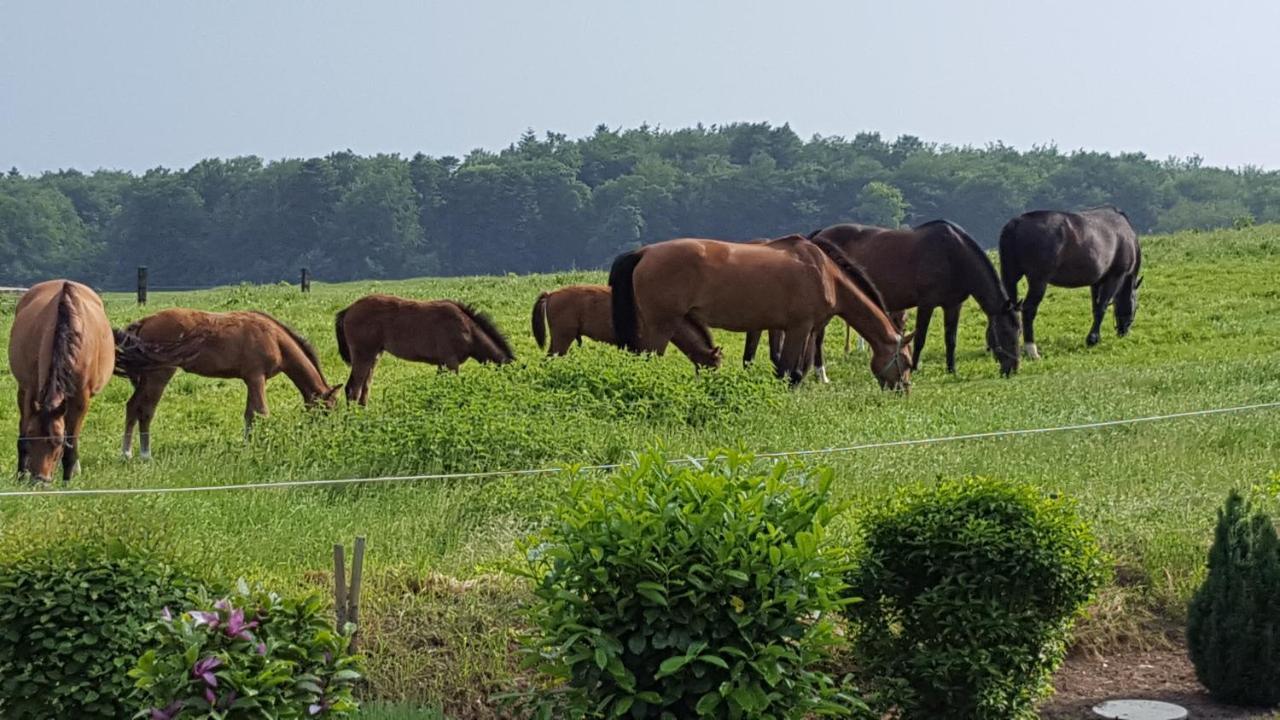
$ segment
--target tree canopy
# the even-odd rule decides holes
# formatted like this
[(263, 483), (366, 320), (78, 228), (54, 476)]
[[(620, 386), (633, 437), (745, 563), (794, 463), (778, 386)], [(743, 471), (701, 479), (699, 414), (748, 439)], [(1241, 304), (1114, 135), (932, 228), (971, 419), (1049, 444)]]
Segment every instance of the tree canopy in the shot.
[(1205, 167), (1199, 158), (1155, 160), (1138, 153), (1063, 152), (1052, 146), (1020, 151), (998, 143), (981, 148), (939, 145), (906, 135), (889, 142), (876, 133), (802, 140), (788, 125), (746, 123), (666, 130), (646, 126), (618, 130), (601, 125), (587, 138), (529, 132), (501, 152), (476, 150), (464, 158), (333, 153), (325, 157), (267, 162), (256, 157), (204, 160), (185, 170), (158, 168), (142, 173), (64, 170), (26, 177), (14, 170), (0, 177), (0, 283), (28, 283), (52, 276), (72, 277), (107, 287), (128, 286), (138, 265), (147, 265), (158, 286), (292, 280), (305, 265), (321, 280), (542, 271), (602, 266), (621, 250), (681, 235), (743, 240), (809, 231), (838, 222), (896, 225), (946, 217), (964, 226), (984, 245), (993, 245), (1004, 221), (1031, 208), (1076, 209), (1110, 202), (1124, 209), (1140, 232), (1204, 229), (1243, 223), (1280, 221), (1280, 171)]

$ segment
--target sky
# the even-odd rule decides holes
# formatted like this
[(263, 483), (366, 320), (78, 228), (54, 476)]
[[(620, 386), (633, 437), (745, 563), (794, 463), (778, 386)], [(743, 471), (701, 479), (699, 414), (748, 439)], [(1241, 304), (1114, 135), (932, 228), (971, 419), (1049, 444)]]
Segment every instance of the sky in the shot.
[(30, 174), (58, 168), (144, 170), (156, 166), (185, 167), (208, 156), (308, 157), (340, 150), (462, 156), (474, 148), (504, 148), (528, 129), (588, 136), (597, 125), (678, 127), (741, 121), (787, 123), (801, 135), (852, 135), (865, 130), (960, 145), (1001, 141), (1019, 148), (1055, 143), (1062, 150), (1141, 151), (1159, 159), (1200, 155), (1208, 165), (1280, 167), (1280, 3), (1274, 0), (1132, 1), (791, 0), (784, 2), (688, 0), (469, 0), (454, 2), (371, 0), (0, 0), (0, 166)]

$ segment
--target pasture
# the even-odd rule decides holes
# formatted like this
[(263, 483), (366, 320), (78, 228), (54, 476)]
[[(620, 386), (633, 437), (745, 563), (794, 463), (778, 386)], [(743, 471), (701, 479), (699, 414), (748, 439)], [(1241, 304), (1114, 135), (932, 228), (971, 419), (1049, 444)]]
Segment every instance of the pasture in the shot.
[[(514, 346), (518, 361), (504, 368), (467, 363), (456, 376), (385, 356), (374, 374), (369, 406), (308, 413), (284, 375), (269, 383), (270, 417), (259, 420), (251, 441), (242, 441), (243, 383), (178, 374), (158, 407), (149, 462), (119, 458), (128, 382), (117, 377), (94, 405), (85, 428), (77, 488), (149, 488), (526, 468), (625, 461), (631, 451), (656, 446), (673, 457), (702, 456), (719, 447), (768, 452), (1068, 424), (1280, 401), (1280, 226), (1143, 238), (1145, 283), (1132, 335), (1118, 339), (1109, 313), (1100, 346), (1085, 348), (1089, 319), (1089, 290), (1049, 289), (1036, 325), (1042, 359), (1006, 380), (984, 348), (985, 319), (970, 300), (961, 321), (957, 375), (943, 373), (942, 333), (934, 332), (909, 397), (880, 391), (863, 354), (842, 355), (843, 327), (834, 323), (826, 341), (830, 386), (807, 381), (794, 391), (773, 377), (763, 354), (749, 371), (740, 367), (742, 336), (716, 332), (726, 354), (724, 368), (699, 374), (672, 348), (664, 358), (639, 358), (589, 342), (563, 358), (545, 359), (529, 334), (530, 309), (539, 292), (575, 282), (602, 282), (602, 272), (318, 284), (308, 296), (289, 286), (241, 286), (186, 293), (154, 292), (146, 309), (125, 293), (104, 296), (112, 324), (119, 326), (167, 306), (266, 310), (313, 340), (329, 383), (346, 381), (334, 340), (333, 314), (366, 292), (462, 300), (490, 313)], [(372, 690), (380, 697), (442, 704), (454, 717), (484, 716), (483, 697), (512, 679), (508, 648), (521, 587), (500, 574), (515, 539), (527, 533), (569, 480), (551, 474), (189, 494), (0, 499), (0, 552), (8, 559), (48, 544), (119, 539), (153, 547), (218, 579), (246, 576), (288, 588), (325, 585), (332, 544), (367, 535), (365, 630)], [(871, 450), (805, 458), (836, 469), (840, 494), (857, 506), (907, 482), (976, 474), (1026, 481), (1077, 497), (1118, 564), (1117, 583), (1105, 593), (1080, 640), (1088, 644), (1158, 642), (1169, 621), (1177, 621), (1200, 572), (1216, 509), (1230, 488), (1260, 485), (1280, 467), (1279, 411), (1274, 409), (1089, 430)], [(12, 400), (0, 412), (0, 425), (13, 434), (18, 414)], [(0, 309), (7, 335), (15, 300), (6, 296)], [(0, 394), (14, 398), (14, 381), (5, 370)], [(11, 441), (0, 452), (5, 468), (16, 464)]]

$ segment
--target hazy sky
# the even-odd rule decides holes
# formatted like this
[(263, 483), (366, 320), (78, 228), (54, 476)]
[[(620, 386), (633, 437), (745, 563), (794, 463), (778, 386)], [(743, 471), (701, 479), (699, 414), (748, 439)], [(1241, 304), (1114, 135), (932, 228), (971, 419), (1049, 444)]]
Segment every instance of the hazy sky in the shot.
[(461, 155), (476, 147), (503, 148), (527, 128), (585, 135), (598, 124), (681, 126), (742, 121), (788, 122), (799, 134), (852, 135), (863, 129), (962, 145), (1001, 140), (1021, 148), (1052, 142), (1064, 149), (1141, 150), (1156, 158), (1201, 154), (1209, 164), (1280, 166), (1280, 2), (1270, 0), (1197, 2), (1120, 0), (719, 2), (693, 0), (446, 2), (227, 0), (0, 0), (0, 166), (29, 173), (61, 167), (143, 169), (159, 165), (182, 167), (206, 156), (313, 156), (337, 150)]

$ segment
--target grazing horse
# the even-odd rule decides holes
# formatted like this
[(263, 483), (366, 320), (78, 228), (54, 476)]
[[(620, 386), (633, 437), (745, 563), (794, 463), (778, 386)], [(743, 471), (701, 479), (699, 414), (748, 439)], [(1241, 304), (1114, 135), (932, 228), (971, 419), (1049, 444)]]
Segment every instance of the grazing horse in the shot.
[(934, 309), (943, 308), (947, 372), (954, 373), (957, 330), (964, 301), (973, 296), (988, 319), (987, 338), (1003, 373), (1007, 377), (1019, 368), (1018, 344), (1020, 339), (1019, 308), (1006, 292), (991, 261), (973, 238), (956, 224), (945, 220), (935, 220), (910, 229), (899, 230), (851, 224), (836, 225), (815, 232), (809, 237), (831, 241), (862, 267), (883, 295), (888, 309), (897, 313), (916, 306), (917, 311), (914, 359), (918, 370)]
[(244, 434), (248, 437), (256, 415), (267, 416), (266, 381), (282, 372), (298, 387), (306, 407), (324, 406), (333, 409), (340, 386), (329, 386), (323, 375), (316, 352), (303, 337), (270, 315), (256, 311), (216, 313), (175, 307), (141, 318), (123, 331), (154, 347), (167, 349), (170, 359), (164, 362), (120, 356), (116, 373), (126, 376), (135, 389), (127, 404), (122, 449), (125, 458), (131, 457), (134, 426), (140, 429), (140, 456), (150, 458), (151, 422), (164, 390), (178, 369), (205, 377), (241, 379), (247, 386), (247, 400), (244, 415)]
[(30, 474), (36, 482), (49, 483), (57, 463), (61, 460), (63, 482), (68, 482), (78, 468), (80, 435), (92, 398), (106, 386), (112, 375), (115, 359), (113, 336), (101, 299), (87, 286), (68, 280), (52, 280), (33, 285), (18, 302), (10, 332), (9, 365), (17, 384), (20, 421), (17, 445), (18, 475)]
[(788, 376), (793, 386), (803, 378), (803, 353), (812, 331), (837, 314), (850, 323), (870, 342), (873, 352), (871, 370), (882, 386), (905, 390), (910, 386), (910, 336), (900, 336), (883, 310), (868, 296), (876, 293), (873, 285), (843, 253), (826, 241), (813, 242), (795, 234), (763, 244), (735, 243), (703, 239), (677, 239), (651, 245), (617, 256), (609, 273), (614, 327), (621, 345), (633, 351), (662, 351), (684, 317), (691, 317), (698, 323), (738, 332), (773, 330), (785, 333), (777, 367), (779, 377)]
[(1110, 205), (1077, 212), (1043, 211), (1029, 212), (1012, 219), (1002, 229), (999, 240), (999, 250), (1003, 283), (1010, 297), (1016, 298), (1018, 281), (1025, 276), (1028, 281), (1028, 293), (1022, 305), (1025, 351), (1032, 360), (1040, 357), (1035, 341), (1034, 321), (1048, 284), (1073, 288), (1091, 286), (1093, 322), (1085, 342), (1090, 347), (1100, 342), (1100, 326), (1108, 306), (1114, 301), (1117, 334), (1123, 338), (1129, 331), (1138, 310), (1138, 291), (1141, 285), (1141, 252), (1136, 233), (1124, 212)]
[[(606, 285), (572, 285), (550, 292), (541, 293), (534, 304), (532, 316), (532, 331), (539, 348), (547, 347), (549, 356), (564, 355), (575, 340), (581, 345), (583, 335), (598, 342), (617, 345), (611, 314), (611, 289)], [(719, 367), (722, 356), (720, 348), (714, 346), (709, 329), (687, 318), (678, 325), (671, 342), (698, 367)], [(549, 348), (547, 344), (548, 326), (551, 334)]]
[(346, 393), (347, 399), (366, 406), (372, 374), (381, 353), (385, 351), (402, 359), (433, 364), (454, 372), (469, 357), (483, 363), (505, 364), (514, 360), (514, 354), (506, 339), (486, 315), (464, 304), (447, 300), (427, 302), (373, 293), (359, 299), (335, 315), (335, 328), (340, 355), (351, 367)]

